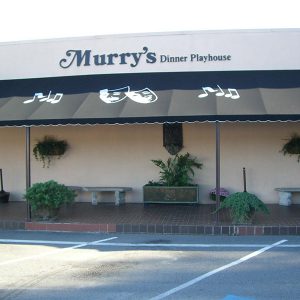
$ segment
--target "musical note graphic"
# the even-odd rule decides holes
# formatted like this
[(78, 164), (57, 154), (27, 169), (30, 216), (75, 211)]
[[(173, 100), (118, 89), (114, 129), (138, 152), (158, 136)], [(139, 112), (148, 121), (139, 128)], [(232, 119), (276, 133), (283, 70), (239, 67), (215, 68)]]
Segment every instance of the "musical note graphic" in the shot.
[(51, 104), (55, 104), (59, 102), (60, 102), (60, 101), (63, 96), (63, 95), (62, 93), (58, 93), (54, 95), (56, 96), (52, 99), (47, 100), (47, 102), (50, 102)]
[(217, 92), (217, 90), (212, 89), (214, 88), (208, 87), (202, 87), (202, 89), (204, 93), (198, 95), (199, 98), (203, 98), (208, 96), (208, 92), (211, 93)]
[(219, 90), (216, 94), (216, 96), (223, 96), (226, 94), (224, 92), (218, 84), (217, 86)]
[(48, 95), (49, 96), (45, 96), (41, 98), (37, 97), (39, 98), (39, 102), (45, 102), (43, 101), (49, 102), (50, 97), (51, 93), (51, 90)]
[(64, 94), (60, 93), (55, 94), (54, 98), (51, 98), (51, 92), (50, 90), (49, 94), (44, 96), (44, 94), (40, 92), (34, 94), (33, 98), (23, 101), (24, 104), (28, 104), (34, 102), (36, 100), (38, 100), (40, 102), (47, 102), (52, 104), (56, 104), (56, 103), (60, 102), (60, 101)]
[(236, 99), (240, 98), (240, 97), (236, 89), (228, 88), (228, 92), (230, 93), (226, 94), (225, 93), (225, 97), (229, 98), (230, 97), (232, 99)]
[(36, 97), (38, 99), (42, 99), (46, 96), (43, 95), (43, 93), (35, 93), (33, 98), (31, 99), (29, 99), (22, 102), (25, 104), (27, 104), (32, 102), (35, 101)]
[(240, 98), (240, 96), (237, 90), (233, 88), (228, 88), (228, 93), (225, 94), (225, 93), (222, 88), (218, 85), (217, 84), (217, 89), (214, 89), (210, 87), (202, 87), (203, 93), (198, 94), (198, 98), (204, 98), (208, 96), (208, 93), (215, 93), (215, 96), (220, 97), (224, 96), (227, 98), (236, 99)]

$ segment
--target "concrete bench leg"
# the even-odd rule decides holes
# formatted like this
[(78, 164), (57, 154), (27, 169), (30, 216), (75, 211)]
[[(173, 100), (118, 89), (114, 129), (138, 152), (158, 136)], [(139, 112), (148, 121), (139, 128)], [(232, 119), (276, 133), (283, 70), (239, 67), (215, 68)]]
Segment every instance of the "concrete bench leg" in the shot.
[(97, 192), (92, 192), (92, 205), (97, 205), (98, 203), (98, 201)]
[(292, 193), (290, 192), (286, 192), (280, 191), (279, 194), (279, 204), (285, 206), (290, 206), (292, 202), (291, 197), (292, 197)]
[(115, 191), (115, 205), (118, 206), (121, 204), (125, 203), (125, 192), (117, 191)]

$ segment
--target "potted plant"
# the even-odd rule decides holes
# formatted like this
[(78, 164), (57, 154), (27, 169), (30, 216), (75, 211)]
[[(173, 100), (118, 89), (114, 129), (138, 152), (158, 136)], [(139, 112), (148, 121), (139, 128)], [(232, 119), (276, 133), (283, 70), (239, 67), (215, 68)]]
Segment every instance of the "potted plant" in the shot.
[(29, 202), (34, 216), (45, 220), (49, 219), (56, 218), (59, 210), (62, 205), (70, 203), (74, 201), (76, 195), (75, 191), (71, 190), (64, 185), (60, 184), (53, 180), (42, 183), (36, 183), (31, 186), (27, 191), (23, 197)]
[(46, 136), (41, 140), (39, 140), (36, 144), (33, 149), (33, 153), (36, 160), (39, 160), (43, 162), (43, 167), (47, 166), (48, 168), (53, 157), (59, 158), (65, 153), (68, 148), (68, 143), (64, 140), (58, 140), (54, 137), (50, 136)]
[(300, 160), (300, 137), (298, 134), (294, 133), (288, 141), (288, 142), (285, 143), (281, 150), (281, 153), (282, 151), (285, 156), (287, 154), (292, 155), (297, 155), (298, 157), (298, 163)]
[(232, 224), (244, 224), (251, 223), (255, 212), (261, 211), (260, 212), (268, 214), (269, 211), (265, 204), (255, 195), (245, 191), (241, 192), (234, 193), (226, 197), (221, 203), (220, 207), (215, 212), (219, 211), (221, 209), (229, 209), (230, 215), (232, 219)]
[(156, 182), (151, 181), (143, 187), (144, 203), (198, 203), (198, 186), (192, 183), (194, 175), (194, 168), (201, 169), (202, 167), (202, 163), (198, 162), (197, 158), (193, 157), (188, 153), (181, 155), (177, 154), (176, 156), (168, 158), (166, 162), (159, 160), (152, 160), (153, 163), (160, 168), (160, 180)]

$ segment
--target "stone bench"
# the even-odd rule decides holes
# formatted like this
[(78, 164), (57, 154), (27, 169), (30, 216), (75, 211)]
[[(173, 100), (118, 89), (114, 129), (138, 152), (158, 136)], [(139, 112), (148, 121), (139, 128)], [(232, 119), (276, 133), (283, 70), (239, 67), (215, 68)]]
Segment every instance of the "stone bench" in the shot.
[(282, 187), (278, 188), (275, 188), (275, 190), (279, 192), (279, 203), (280, 205), (289, 206), (292, 204), (292, 193), (295, 192), (300, 192), (300, 187)]
[(68, 186), (68, 188), (77, 192), (89, 192), (92, 194), (91, 198), (91, 202), (93, 205), (97, 205), (98, 201), (98, 200), (97, 194), (101, 192), (114, 192), (115, 196), (115, 205), (118, 206), (121, 204), (125, 203), (125, 193), (128, 191), (132, 191), (132, 187), (94, 187), (74, 186)]

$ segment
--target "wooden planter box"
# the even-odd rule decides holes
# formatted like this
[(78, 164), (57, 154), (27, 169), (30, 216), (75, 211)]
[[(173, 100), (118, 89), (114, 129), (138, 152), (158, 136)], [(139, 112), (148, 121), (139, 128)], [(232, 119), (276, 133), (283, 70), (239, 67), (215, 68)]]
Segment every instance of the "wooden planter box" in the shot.
[(194, 204), (198, 203), (199, 198), (198, 187), (197, 185), (193, 186), (174, 187), (162, 186), (146, 186), (146, 184), (143, 188), (143, 197), (144, 203), (162, 203), (169, 204), (173, 203), (178, 204)]

